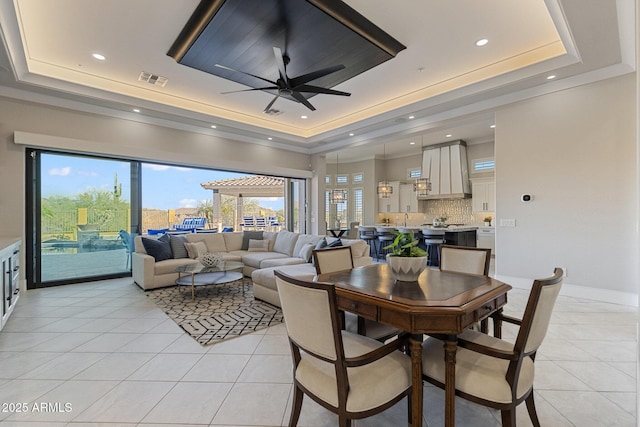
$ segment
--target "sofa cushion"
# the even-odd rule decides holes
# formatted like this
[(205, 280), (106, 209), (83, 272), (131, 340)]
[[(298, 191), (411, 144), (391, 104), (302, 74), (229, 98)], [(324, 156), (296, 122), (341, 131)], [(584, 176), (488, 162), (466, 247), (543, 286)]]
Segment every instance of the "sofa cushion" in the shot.
[(170, 242), (173, 258), (177, 259), (182, 258), (189, 258), (187, 250), (184, 243), (189, 243), (184, 235), (170, 235)]
[(249, 240), (248, 251), (251, 252), (268, 252), (269, 242), (268, 240), (257, 240), (251, 239)]
[(294, 247), (299, 235), (300, 234), (292, 232), (285, 230), (281, 230), (278, 234), (275, 241), (273, 251), (286, 255), (290, 257), (293, 256), (293, 251)]
[(242, 257), (242, 262), (247, 266), (255, 268), (260, 268), (262, 262), (267, 259), (284, 258), (288, 257), (286, 255), (275, 252), (246, 252)]
[(199, 258), (203, 255), (208, 252), (208, 250), (205, 243), (201, 241), (198, 242), (184, 243), (190, 258), (194, 259)]
[(173, 256), (170, 243), (169, 236), (166, 236), (166, 240), (163, 235), (162, 238), (158, 239), (142, 238), (142, 242), (147, 254), (153, 257), (156, 262), (171, 259)]
[(277, 290), (276, 281), (274, 271), (277, 270), (281, 271), (286, 274), (301, 280), (312, 281), (316, 274), (316, 270), (310, 263), (303, 263), (301, 264), (280, 266), (276, 267), (265, 268), (253, 271), (251, 275), (254, 285), (263, 286), (269, 289)]
[(241, 249), (244, 250), (248, 250), (249, 246), (249, 240), (263, 240), (263, 231), (244, 231), (243, 234), (242, 241), (242, 245)]
[(267, 268), (279, 266), (289, 265), (306, 264), (305, 260), (298, 257), (285, 257), (283, 258), (267, 259), (261, 262), (260, 268)]
[(193, 233), (186, 236), (186, 239), (191, 243), (200, 242), (204, 242), (207, 248), (208, 252), (227, 252), (227, 249), (225, 239), (222, 233)]
[(291, 256), (296, 257), (301, 257), (300, 252), (306, 244), (311, 244), (314, 246), (323, 238), (322, 236), (305, 234), (300, 234), (296, 242)]
[(220, 233), (224, 238), (227, 252), (235, 251), (242, 249), (243, 237), (243, 232), (233, 232), (229, 233)]

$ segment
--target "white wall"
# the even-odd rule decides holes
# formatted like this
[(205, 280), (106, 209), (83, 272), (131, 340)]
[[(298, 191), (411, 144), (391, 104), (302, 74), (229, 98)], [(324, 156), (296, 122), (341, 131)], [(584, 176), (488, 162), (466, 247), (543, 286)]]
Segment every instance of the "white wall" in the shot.
[(15, 236), (24, 238), (25, 180), (25, 146), (13, 143), (16, 134), (23, 145), (107, 155), (129, 158), (240, 171), (269, 173), (302, 178), (311, 177), (310, 156), (303, 154), (221, 138), (209, 134), (184, 131), (127, 120), (82, 113), (26, 102), (0, 98), (0, 180), (3, 184), (0, 193), (0, 236)]
[[(635, 74), (623, 76), (515, 103), (497, 111), (495, 142), (497, 211), (496, 246), (500, 256), (496, 263), (496, 274), (500, 277), (513, 277), (530, 279), (549, 276), (556, 266), (568, 268), (564, 290), (588, 297), (600, 294), (597, 288), (609, 291), (605, 299), (636, 304), (638, 288), (638, 193), (636, 123)], [(516, 228), (500, 227), (501, 219), (516, 219)], [(532, 193), (534, 201), (526, 205), (519, 200), (522, 193)]]

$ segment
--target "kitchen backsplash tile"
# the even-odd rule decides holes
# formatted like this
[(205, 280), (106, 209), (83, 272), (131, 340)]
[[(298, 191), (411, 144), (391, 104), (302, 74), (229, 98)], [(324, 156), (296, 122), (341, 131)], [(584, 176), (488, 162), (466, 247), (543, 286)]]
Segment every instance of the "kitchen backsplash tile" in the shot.
[(430, 200), (424, 201), (423, 211), (427, 217), (427, 221), (431, 221), (435, 218), (443, 216), (447, 216), (447, 223), (475, 225), (483, 223), (483, 219), (487, 216), (496, 216), (491, 212), (479, 213), (474, 213), (472, 207), (472, 199), (468, 199), (446, 199)]

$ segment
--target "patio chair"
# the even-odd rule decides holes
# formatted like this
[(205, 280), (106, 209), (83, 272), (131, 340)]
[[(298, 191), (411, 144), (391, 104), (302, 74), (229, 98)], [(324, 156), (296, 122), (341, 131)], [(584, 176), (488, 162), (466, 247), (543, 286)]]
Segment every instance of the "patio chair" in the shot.
[(242, 222), (239, 226), (244, 229), (251, 229), (255, 228), (255, 218), (252, 216), (244, 216)]
[(119, 238), (126, 250), (126, 269), (129, 269), (131, 266), (131, 258), (133, 250), (133, 240), (129, 232), (125, 230), (119, 230)]
[(258, 229), (265, 229), (267, 224), (267, 221), (265, 217), (259, 217), (255, 218), (255, 227)]
[(267, 217), (267, 223), (268, 227), (274, 231), (276, 231), (280, 226), (277, 216), (271, 216)]
[(193, 218), (185, 218), (182, 223), (175, 226), (174, 228), (177, 230), (189, 230), (193, 232), (200, 229), (204, 229), (207, 219), (204, 217), (197, 217)]

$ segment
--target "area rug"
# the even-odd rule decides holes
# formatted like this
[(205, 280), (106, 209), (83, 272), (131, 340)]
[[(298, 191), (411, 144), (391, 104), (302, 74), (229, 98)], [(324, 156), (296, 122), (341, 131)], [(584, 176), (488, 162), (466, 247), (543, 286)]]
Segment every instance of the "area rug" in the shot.
[(236, 282), (227, 284), (196, 287), (195, 301), (191, 299), (191, 287), (172, 287), (149, 291), (145, 294), (187, 333), (202, 345), (210, 345), (232, 338), (257, 331), (283, 322), (283, 314), (279, 308), (265, 302), (254, 299), (251, 285)]

